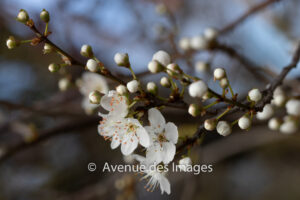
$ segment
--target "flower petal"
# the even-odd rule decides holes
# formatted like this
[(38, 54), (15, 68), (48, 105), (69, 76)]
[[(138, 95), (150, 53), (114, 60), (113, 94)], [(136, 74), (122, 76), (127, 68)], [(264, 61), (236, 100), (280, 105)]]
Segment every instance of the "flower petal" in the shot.
[(164, 142), (162, 145), (163, 149), (162, 160), (164, 164), (167, 164), (171, 162), (174, 158), (176, 151), (176, 147), (173, 143), (169, 142)]
[(150, 146), (150, 137), (148, 133), (145, 129), (144, 127), (140, 127), (139, 129), (138, 127), (136, 134), (139, 139), (139, 143), (143, 146), (146, 147), (146, 148)]
[(114, 115), (118, 117), (119, 118), (126, 117), (128, 113), (128, 106), (126, 98), (123, 96), (118, 95), (116, 91), (113, 90), (108, 92), (108, 94), (103, 96), (100, 103), (103, 108), (108, 111), (109, 111), (109, 115)]
[(111, 147), (112, 149), (116, 149), (120, 144), (120, 141), (117, 136), (113, 136), (112, 138)]
[(162, 175), (161, 176), (159, 181), (161, 192), (162, 195), (164, 192), (164, 191), (169, 195), (171, 192), (170, 183), (166, 177)]
[(152, 108), (148, 110), (148, 117), (150, 124), (155, 130), (156, 134), (157, 133), (163, 132), (162, 131), (165, 125), (165, 119), (159, 110), (155, 108)]
[(121, 147), (121, 151), (123, 154), (124, 155), (129, 155), (137, 148), (138, 144), (138, 140), (136, 136), (131, 137), (131, 134), (126, 134), (128, 135), (124, 135)]
[(171, 141), (172, 143), (176, 144), (178, 140), (178, 131), (177, 127), (174, 123), (170, 122), (168, 122), (165, 126), (165, 134), (164, 134), (167, 140)]
[(150, 146), (147, 148), (146, 155), (146, 160), (147, 164), (157, 164), (161, 162), (162, 160), (162, 150), (160, 144), (159, 144), (155, 142), (156, 143), (154, 143)]

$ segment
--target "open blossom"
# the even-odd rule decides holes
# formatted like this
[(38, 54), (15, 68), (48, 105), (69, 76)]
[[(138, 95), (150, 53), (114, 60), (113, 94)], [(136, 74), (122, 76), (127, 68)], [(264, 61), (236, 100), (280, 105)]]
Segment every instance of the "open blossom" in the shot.
[(165, 177), (165, 172), (158, 169), (152, 165), (146, 165), (147, 161), (147, 160), (145, 157), (138, 155), (135, 154), (133, 155), (136, 160), (140, 162), (140, 165), (144, 165), (145, 167), (145, 169), (143, 171), (146, 175), (141, 178), (144, 179), (148, 179), (149, 177), (149, 180), (145, 187), (146, 189), (147, 187), (147, 191), (154, 191), (155, 188), (159, 186), (161, 190), (161, 194), (163, 194), (165, 192), (168, 194), (172, 193), (171, 192), (170, 184), (169, 180)]
[(175, 155), (176, 149), (175, 143), (176, 145), (178, 138), (178, 132), (177, 128), (175, 124), (171, 122), (166, 123), (164, 118), (160, 111), (155, 108), (152, 108), (148, 110), (148, 118), (150, 122), (150, 126), (146, 126), (145, 128), (148, 132), (150, 136), (151, 141), (151, 145), (147, 148), (146, 154), (147, 162), (150, 163), (155, 163), (157, 164), (161, 162), (167, 164), (172, 161)]
[(140, 123), (137, 119), (131, 118), (125, 118), (128, 113), (128, 106), (127, 102), (126, 97), (119, 95), (116, 91), (112, 90), (107, 95), (103, 96), (100, 103), (103, 108), (110, 112), (107, 114), (98, 113), (103, 118), (98, 127), (99, 134), (103, 136), (106, 139), (111, 139), (111, 148), (114, 149), (121, 145), (121, 152), (125, 155), (129, 155), (137, 148), (138, 144), (140, 144), (145, 147), (148, 147), (150, 144), (150, 139), (148, 134), (144, 127)]

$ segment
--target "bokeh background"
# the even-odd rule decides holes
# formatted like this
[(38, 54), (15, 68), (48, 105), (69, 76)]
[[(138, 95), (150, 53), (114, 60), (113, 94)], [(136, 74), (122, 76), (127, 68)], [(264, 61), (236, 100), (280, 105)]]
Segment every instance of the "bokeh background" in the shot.
[[(20, 39), (28, 39), (33, 37), (33, 33), (22, 24), (14, 20), (20, 8), (27, 10), (39, 29), (43, 31), (44, 25), (39, 19), (39, 13), (45, 7), (51, 14), (50, 28), (51, 34), (50, 39), (78, 59), (85, 62), (79, 52), (82, 44), (91, 44), (98, 58), (110, 69), (120, 77), (128, 76), (128, 72), (117, 67), (113, 62), (113, 57), (116, 52), (128, 52), (134, 70), (138, 73), (147, 72), (147, 64), (157, 50), (173, 51), (172, 46), (165, 36), (173, 26), (168, 18), (156, 12), (157, 5), (163, 2), (175, 17), (178, 28), (178, 34), (175, 38), (176, 43), (182, 37), (190, 37), (201, 33), (208, 27), (223, 28), (262, 0), (168, 0), (164, 1), (144, 0), (25, 0), (0, 0), (0, 154), (4, 155), (7, 149), (13, 149), (16, 153), (0, 161), (0, 199), (32, 200), (49, 199), (199, 199), (207, 200), (222, 199), (262, 199), (300, 199), (300, 169), (300, 139), (299, 134), (287, 137), (267, 129), (266, 123), (257, 122), (250, 131), (243, 133), (236, 129), (233, 135), (225, 139), (213, 134), (206, 137), (202, 147), (194, 148), (191, 154), (196, 164), (214, 164), (214, 172), (209, 174), (202, 173), (196, 176), (189, 174), (169, 174), (172, 192), (170, 196), (160, 194), (159, 188), (150, 194), (143, 187), (146, 183), (133, 174), (102, 173), (101, 168), (105, 162), (122, 164), (124, 161), (119, 149), (112, 151), (109, 145), (97, 132), (98, 115), (86, 116), (81, 107), (81, 95), (75, 87), (63, 93), (58, 90), (57, 83), (62, 76), (48, 72), (49, 63), (59, 61), (59, 57), (55, 54), (45, 55), (42, 52), (43, 45), (34, 46), (24, 45), (9, 51), (4, 43), (11, 34)], [(271, 5), (247, 19), (233, 30), (219, 38), (223, 43), (230, 44), (234, 49), (257, 65), (265, 68), (269, 80), (288, 64), (300, 34), (300, 0), (286, 0)], [(220, 66), (226, 68), (234, 89), (242, 97), (251, 87), (265, 88), (265, 83), (258, 80), (237, 61), (224, 52), (200, 52), (193, 57), (192, 64), (199, 60), (211, 62), (212, 69)], [(170, 109), (165, 112), (166, 120), (175, 122), (179, 127), (181, 135), (190, 135), (200, 123), (185, 112), (174, 109)], [(299, 67), (290, 73), (286, 82), (286, 91), (300, 95), (299, 80), (300, 71)], [(179, 60), (178, 62), (183, 69), (206, 80), (211, 88), (219, 90), (218, 85), (213, 82), (211, 72), (199, 73)], [(32, 134), (43, 134), (55, 135), (32, 144)], [(79, 77), (83, 70), (75, 66), (67, 70), (75, 77)], [(88, 172), (87, 165), (91, 162), (97, 163), (98, 169), (94, 172)], [(159, 76), (150, 75), (143, 78), (144, 83), (150, 80), (159, 81)], [(20, 149), (16, 148), (20, 143), (24, 143)]]

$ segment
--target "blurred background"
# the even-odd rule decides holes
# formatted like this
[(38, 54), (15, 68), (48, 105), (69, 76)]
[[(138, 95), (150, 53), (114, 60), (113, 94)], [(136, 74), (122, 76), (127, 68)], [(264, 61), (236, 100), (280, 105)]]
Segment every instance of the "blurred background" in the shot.
[[(0, 0), (0, 171), (0, 199), (32, 200), (49, 199), (176, 199), (201, 199), (205, 200), (226, 199), (257, 199), (300, 199), (300, 186), (299, 133), (288, 137), (268, 130), (266, 123), (256, 122), (252, 129), (245, 134), (236, 129), (233, 135), (225, 139), (213, 134), (206, 137), (203, 146), (193, 148), (191, 154), (195, 164), (213, 164), (214, 172), (197, 175), (178, 173), (169, 175), (172, 195), (160, 195), (159, 188), (151, 193), (144, 189), (145, 181), (138, 181), (142, 177), (131, 174), (102, 173), (101, 168), (105, 162), (122, 164), (124, 159), (119, 149), (112, 151), (108, 142), (98, 135), (97, 126), (99, 119), (96, 114), (86, 115), (81, 106), (82, 96), (75, 87), (63, 92), (59, 91), (57, 82), (63, 75), (50, 73), (47, 68), (50, 63), (59, 61), (59, 56), (52, 54), (46, 55), (42, 53), (43, 46), (22, 45), (16, 49), (8, 50), (4, 42), (11, 34), (18, 39), (30, 39), (35, 35), (25, 26), (14, 19), (21, 8), (26, 9), (38, 28), (43, 31), (44, 25), (38, 17), (43, 7), (49, 11), (51, 17), (49, 29), (52, 33), (49, 37), (53, 42), (82, 62), (87, 62), (80, 54), (80, 49), (83, 44), (91, 44), (96, 55), (110, 70), (121, 78), (128, 78), (129, 72), (114, 65), (113, 57), (116, 52), (128, 52), (134, 71), (143, 75), (143, 83), (152, 80), (159, 81), (160, 75), (145, 75), (148, 63), (156, 51), (162, 49), (173, 55), (175, 46), (182, 37), (191, 37), (202, 33), (205, 28), (212, 27), (220, 30), (241, 16), (250, 8), (264, 1), (262, 0), (167, 0), (163, 1), (149, 0), (42, 0)], [(259, 73), (265, 74), (268, 82), (291, 60), (292, 54), (300, 34), (300, 0), (288, 0), (274, 2), (264, 9), (254, 14), (219, 38), (222, 43), (227, 44), (253, 65), (263, 68)], [(197, 71), (193, 66), (198, 61), (210, 62), (211, 68), (222, 67), (227, 69), (228, 76), (234, 90), (242, 97), (254, 86), (264, 90), (266, 83), (244, 67), (245, 63), (225, 51), (213, 50), (195, 53), (188, 63), (178, 58), (178, 64), (186, 71), (207, 81), (209, 86), (217, 91), (221, 91), (217, 84), (213, 82), (211, 70), (205, 73)], [(167, 121), (174, 121), (179, 127), (181, 136), (192, 134), (203, 119), (195, 120), (184, 111), (175, 109), (166, 109), (165, 114)], [(285, 89), (291, 94), (299, 95), (300, 91), (299, 83), (300, 67), (290, 73), (285, 83)], [(66, 70), (74, 77), (80, 77), (83, 70), (79, 67), (73, 65)], [(159, 14), (159, 6), (163, 3), (172, 15)], [(96, 163), (98, 168), (95, 172), (88, 172), (87, 165), (91, 162)], [(178, 30), (169, 41), (170, 33), (175, 25)], [(109, 82), (111, 88), (117, 86)], [(164, 89), (159, 90), (164, 95)]]

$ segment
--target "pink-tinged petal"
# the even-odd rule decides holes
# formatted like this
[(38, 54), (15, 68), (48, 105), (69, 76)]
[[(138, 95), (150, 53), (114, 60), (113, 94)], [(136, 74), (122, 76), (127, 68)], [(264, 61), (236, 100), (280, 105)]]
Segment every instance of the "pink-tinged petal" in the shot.
[(163, 157), (162, 152), (163, 154), (160, 144), (156, 143), (153, 143), (152, 145), (147, 148), (146, 155), (146, 160), (147, 164), (157, 164), (161, 162), (162, 160), (162, 155)]
[(169, 142), (164, 142), (162, 145), (163, 149), (162, 160), (164, 164), (167, 164), (171, 162), (174, 158), (176, 151), (176, 147), (173, 143)]
[(129, 155), (137, 148), (138, 144), (138, 140), (136, 136), (130, 137), (132, 136), (128, 136), (132, 134), (129, 133), (129, 134), (125, 136), (126, 135), (124, 135), (121, 146), (121, 151), (123, 154), (124, 155)]
[(126, 97), (118, 95), (116, 91), (112, 90), (113, 91), (109, 91), (109, 93), (101, 98), (100, 104), (105, 110), (109, 111), (109, 115), (114, 115), (119, 118), (122, 118), (127, 116), (128, 112), (128, 106), (127, 102)]
[(159, 181), (161, 192), (162, 195), (165, 191), (168, 195), (171, 193), (170, 183), (167, 178), (162, 175), (161, 176)]
[(177, 127), (174, 123), (170, 122), (168, 122), (165, 126), (165, 134), (164, 134), (167, 140), (171, 141), (172, 143), (176, 144), (178, 140), (178, 131)]
[(165, 125), (165, 120), (163, 116), (159, 110), (155, 108), (152, 108), (148, 110), (148, 117), (150, 124), (150, 126), (154, 128), (156, 133), (158, 133), (162, 132)]
[(150, 137), (146, 130), (144, 129), (146, 128), (141, 127), (139, 129), (138, 127), (136, 134), (139, 140), (139, 142), (142, 146), (146, 147), (146, 148), (150, 146)]

